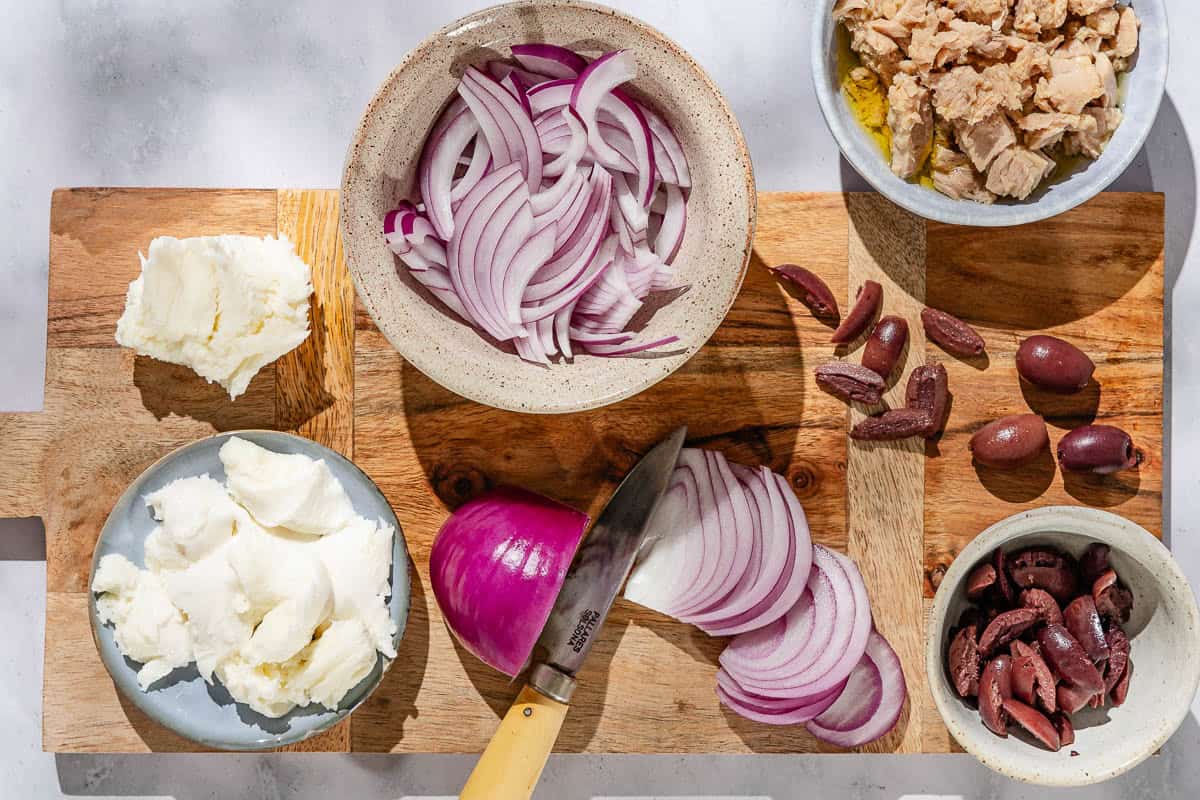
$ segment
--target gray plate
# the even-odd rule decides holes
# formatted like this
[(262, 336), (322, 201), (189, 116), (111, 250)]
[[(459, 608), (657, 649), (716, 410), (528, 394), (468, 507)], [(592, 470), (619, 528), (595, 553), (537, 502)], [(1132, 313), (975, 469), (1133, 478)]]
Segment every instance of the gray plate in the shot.
[[(98, 622), (94, 593), (89, 593), (89, 608), (93, 634), (102, 659), (119, 691), (152, 719), (184, 737), (210, 747), (228, 750), (253, 750), (277, 747), (297, 742), (324, 731), (349, 715), (378, 685), (391, 662), (380, 654), (373, 671), (349, 692), (336, 711), (314, 704), (275, 719), (262, 716), (242, 703), (235, 703), (219, 682), (208, 685), (193, 665), (177, 669), (144, 692), (137, 686), (136, 673), (141, 666), (123, 656), (113, 641), (113, 629)], [(89, 587), (100, 557), (117, 552), (144, 568), (143, 542), (156, 524), (142, 497), (177, 479), (206, 473), (220, 482), (226, 477), (217, 452), (227, 439), (235, 435), (270, 450), (283, 453), (299, 453), (325, 461), (346, 490), (357, 514), (372, 520), (379, 520), (395, 528), (389, 611), (398, 628), (394, 640), (398, 646), (404, 632), (410, 604), (409, 561), (400, 525), (388, 502), (370, 478), (340, 454), (310, 440), (287, 433), (257, 430), (224, 433), (189, 444), (160, 459), (143, 472), (120, 497), (102, 529), (93, 558)]]

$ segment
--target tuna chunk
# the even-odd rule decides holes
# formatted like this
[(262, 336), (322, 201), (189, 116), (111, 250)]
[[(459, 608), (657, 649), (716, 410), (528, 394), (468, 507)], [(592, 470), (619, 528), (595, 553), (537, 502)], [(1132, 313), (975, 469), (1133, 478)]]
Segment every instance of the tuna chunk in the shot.
[(851, 48), (858, 53), (864, 65), (876, 72), (885, 83), (889, 84), (898, 70), (898, 66), (903, 57), (903, 53), (896, 41), (867, 24), (847, 20), (847, 26), (851, 33)]
[(1102, 105), (1115, 107), (1118, 102), (1118, 84), (1115, 70), (1108, 56), (1100, 52), (1094, 55), (1094, 63), (1103, 87)]
[(1066, 133), (1076, 131), (1095, 130), (1095, 120), (1089, 115), (1076, 115), (1053, 112), (1040, 112), (1027, 115), (1020, 119), (1019, 126), (1024, 133), (1026, 146), (1030, 149), (1037, 150), (1052, 146), (1060, 141)]
[(961, 123), (955, 127), (956, 138), (961, 149), (971, 160), (976, 169), (982, 172), (986, 171), (996, 157), (1004, 150), (1018, 142), (1005, 115), (1000, 112), (983, 121), (972, 125)]
[(1132, 7), (1126, 6), (1121, 10), (1116, 35), (1116, 42), (1113, 49), (1113, 55), (1119, 58), (1127, 58), (1133, 55), (1137, 48), (1139, 23), (1138, 19)]
[(1001, 29), (1009, 14), (1012, 0), (948, 0), (948, 5), (959, 17), (972, 22), (986, 25), (997, 31)]
[(1116, 35), (1121, 12), (1111, 7), (1089, 14), (1086, 19), (1086, 25), (1103, 37), (1110, 38)]
[(1068, 0), (1068, 13), (1078, 16), (1085, 16), (1114, 6), (1116, 0)]
[(1022, 109), (1021, 87), (1007, 64), (994, 64), (980, 72), (969, 66), (957, 67), (933, 79), (934, 106), (938, 115), (949, 122), (973, 124), (982, 122), (1002, 110), (1018, 111)]
[(892, 156), (891, 167), (894, 173), (903, 178), (909, 178), (918, 171), (928, 155), (933, 136), (933, 117), (929, 90), (922, 86), (915, 77), (901, 73), (896, 76), (888, 93), (889, 108), (887, 121), (892, 134), (891, 145)]
[(936, 190), (956, 200), (965, 199), (991, 205), (995, 200), (995, 196), (986, 189), (984, 178), (979, 172), (975, 170), (968, 157), (948, 147), (935, 145), (931, 159), (933, 183)]
[(1014, 13), (1014, 28), (1022, 33), (1036, 34), (1043, 30), (1053, 29), (1061, 27), (1066, 22), (1068, 0), (1016, 0), (1016, 5)]
[(1080, 154), (1093, 159), (1100, 156), (1112, 130), (1120, 124), (1121, 112), (1114, 108), (1089, 107), (1082, 112), (1096, 122), (1094, 126), (1085, 126), (1078, 131), (1067, 135), (1064, 140), (1064, 151), (1070, 155)]
[(906, 0), (897, 10), (893, 19), (911, 30), (922, 24), (925, 20), (927, 15), (927, 5), (926, 0)]
[(1013, 197), (1022, 200), (1028, 197), (1055, 169), (1054, 161), (1041, 153), (1018, 146), (1012, 146), (997, 156), (988, 173), (986, 188), (995, 194)]
[(1056, 55), (1051, 57), (1049, 78), (1043, 78), (1038, 81), (1035, 97), (1038, 105), (1044, 109), (1073, 114), (1079, 114), (1088, 103), (1104, 94), (1104, 84), (1091, 56), (1061, 57)]
[(835, 20), (841, 21), (845, 19), (857, 19), (864, 20), (870, 18), (870, 3), (866, 0), (836, 0), (832, 14)]

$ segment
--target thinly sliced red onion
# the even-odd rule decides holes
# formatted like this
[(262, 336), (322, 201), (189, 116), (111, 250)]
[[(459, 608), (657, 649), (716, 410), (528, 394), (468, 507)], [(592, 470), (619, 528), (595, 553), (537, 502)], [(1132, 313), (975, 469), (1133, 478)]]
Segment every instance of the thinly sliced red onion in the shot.
[(422, 198), (430, 215), (430, 221), (441, 239), (448, 239), (452, 235), (454, 223), (451, 206), (451, 186), (459, 160), (466, 148), (477, 136), (480, 129), (478, 121), (465, 104), (452, 104), (447, 110), (430, 138), (418, 169), (418, 177)]
[(455, 288), (475, 324), (500, 340), (513, 338), (506, 325), (496, 325), (493, 310), (484, 299), (484, 287), (478, 286), (476, 266), (481, 241), (490, 223), (502, 204), (517, 194), (523, 186), (519, 164), (511, 163), (486, 176), (464, 199), (460, 212), (460, 223), (449, 243), (448, 254), (449, 272)]
[(569, 49), (555, 45), (543, 43), (513, 45), (510, 49), (514, 58), (520, 65), (529, 71), (561, 79), (575, 79), (587, 67), (587, 61), (580, 55)]
[[(509, 163), (516, 162), (521, 165), (528, 189), (532, 194), (540, 189), (542, 173), (541, 147), (529, 112), (507, 91), (492, 78), (472, 67), (467, 70), (463, 77), (459, 92), (478, 118), (485, 113), (495, 121), (495, 130), (509, 154)], [(491, 136), (487, 136), (495, 160), (498, 144)], [(489, 130), (481, 118), (480, 123), (486, 136)], [(473, 91), (462, 92), (464, 86)]]
[[(899, 659), (889, 643), (876, 631), (872, 629), (862, 658), (851, 674), (849, 681), (837, 701), (825, 712), (807, 723), (808, 730), (820, 739), (840, 747), (858, 747), (880, 738), (893, 729), (899, 718), (907, 695), (905, 679)], [(856, 684), (861, 688), (852, 691), (851, 686)], [(879, 687), (876, 696), (875, 685)]]
[(806, 703), (797, 704), (793, 701), (758, 697), (745, 693), (724, 671), (717, 671), (717, 693), (721, 702), (743, 717), (760, 723), (774, 725), (789, 725), (806, 723), (824, 712), (837, 701), (842, 692), (842, 685), (821, 697)]
[(549, 75), (528, 70), (501, 60), (490, 60), (485, 65), (486, 72), (497, 81), (502, 83), (511, 75), (516, 75), (524, 87), (531, 88), (552, 79)]
[(450, 196), (452, 207), (463, 198), (470, 189), (474, 187), (483, 176), (491, 168), (491, 150), (485, 138), (478, 135), (474, 141), (474, 147), (465, 171), (452, 185)]
[[(686, 202), (671, 204), (672, 220), (663, 233), (670, 189), (657, 192), (658, 179), (678, 180), (676, 138), (655, 115), (618, 88), (636, 75), (636, 63), (628, 52), (607, 53), (590, 64), (583, 56), (555, 45), (533, 44), (513, 48), (515, 63), (487, 61), (484, 72), (468, 66), (457, 91), (432, 128), (418, 165), (419, 204), (402, 203), (384, 218), (384, 240), (411, 274), (450, 310), (497, 341), (511, 341), (521, 356), (541, 364), (582, 351), (601, 356), (633, 355), (679, 341), (675, 335), (643, 340), (628, 330), (649, 292), (674, 287), (674, 272), (655, 249), (678, 249), (678, 217), (686, 212)], [(737, 553), (720, 571), (706, 577), (705, 592), (686, 598), (700, 614), (745, 581), (750, 554)], [(719, 505), (717, 531), (734, 524), (756, 530), (746, 493), (739, 488)], [(719, 481), (728, 483), (729, 468), (714, 464)], [(661, 209), (652, 222), (646, 208), (654, 201)]]
[(672, 262), (682, 243), (686, 227), (686, 197), (680, 187), (670, 184), (664, 184), (666, 204), (661, 225), (655, 238), (653, 251), (667, 265)]
[[(656, 164), (663, 176), (663, 180), (684, 188), (691, 187), (691, 175), (686, 155), (675, 133), (663, 119), (651, 109), (642, 104), (638, 106), (653, 136)], [(667, 163), (671, 166), (665, 169), (663, 163)]]

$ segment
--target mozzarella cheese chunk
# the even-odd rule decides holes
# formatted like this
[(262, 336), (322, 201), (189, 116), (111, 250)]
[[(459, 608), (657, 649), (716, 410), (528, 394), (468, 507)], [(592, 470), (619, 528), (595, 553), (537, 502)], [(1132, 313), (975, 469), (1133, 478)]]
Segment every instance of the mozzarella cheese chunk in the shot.
[(311, 292), (310, 270), (286, 238), (223, 235), (191, 238), (158, 237), (151, 242), (147, 256), (141, 256), (142, 274), (129, 285), (124, 312), (117, 324), (116, 341), (140, 354), (189, 367), (207, 380), (221, 384), (233, 399), (241, 395), (260, 368), (300, 345), (308, 335), (308, 309)]
[(159, 524), (145, 541), (145, 570), (119, 555), (103, 556), (92, 584), (100, 620), (114, 627), (114, 640), (123, 654), (143, 664), (137, 677), (143, 690), (175, 668), (195, 661), (200, 674), (209, 682), (220, 681), (235, 700), (270, 718), (314, 702), (332, 709), (375, 667), (378, 652), (393, 659), (396, 628), (387, 604), (395, 531), (391, 526), (356, 515), (343, 487), (325, 464), (302, 455), (276, 454), (233, 436), (219, 451), (228, 475), (228, 487), (207, 475), (178, 479), (144, 498)]
[(348, 496), (325, 462), (312, 459), (302, 454), (276, 453), (234, 436), (221, 447), (219, 455), (226, 473), (229, 492), (254, 518), (259, 524), (269, 528), (281, 527), (293, 531), (316, 535), (331, 533), (349, 524), (356, 516)]

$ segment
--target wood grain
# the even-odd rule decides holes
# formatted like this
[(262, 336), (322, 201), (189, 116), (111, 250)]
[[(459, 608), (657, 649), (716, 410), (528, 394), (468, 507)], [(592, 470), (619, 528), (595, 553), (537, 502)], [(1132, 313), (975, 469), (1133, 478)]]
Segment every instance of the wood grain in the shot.
[[(857, 562), (867, 584), (878, 628), (900, 656), (910, 699), (897, 726), (889, 735), (867, 747), (872, 751), (921, 752), (927, 691), (923, 666), (924, 616), (920, 594), (925, 462), (922, 440), (913, 439), (897, 442), (851, 442), (847, 460), (848, 554)], [(880, 283), (884, 292), (880, 316), (893, 315), (916, 321), (925, 302), (925, 223), (874, 194), (849, 196), (849, 286), (855, 289), (869, 279)], [(908, 346), (883, 398), (889, 408), (903, 407), (908, 373), (924, 362), (924, 333), (919, 325), (910, 325)], [(849, 411), (849, 425), (854, 426), (870, 413), (858, 404)]]
[(338, 193), (334, 191), (281, 190), (278, 194), (277, 231), (292, 241), (298, 254), (311, 268), (314, 291), (310, 309), (311, 334), (300, 346), (276, 361), (276, 422), (279, 427), (303, 435), (352, 458), (353, 454), (354, 334), (355, 287), (344, 264), (337, 223)]
[[(855, 556), (867, 580), (877, 623), (900, 652), (911, 695), (902, 726), (870, 750), (944, 752), (956, 749), (924, 688), (920, 645), (933, 582), (960, 547), (988, 523), (1020, 508), (1058, 501), (1101, 505), (1161, 531), (1162, 199), (1156, 195), (1105, 195), (1057, 220), (1026, 228), (985, 231), (921, 224), (875, 197), (791, 193), (762, 195), (754, 255), (740, 299), (709, 344), (677, 374), (635, 398), (599, 411), (562, 417), (533, 417), (485, 408), (452, 395), (402, 361), (354, 301), (336, 238), (336, 193), (299, 191), (60, 190), (52, 208), (50, 326), (45, 412), (0, 417), (6, 456), (0, 462), (0, 515), (43, 515), (49, 544), (43, 746), (54, 751), (135, 752), (197, 749), (148, 721), (118, 697), (94, 650), (86, 610), (86, 581), (96, 534), (116, 496), (142, 468), (178, 445), (222, 429), (273, 427), (297, 430), (346, 452), (379, 483), (398, 513), (414, 563), (412, 609), (397, 663), (350, 723), (306, 747), (379, 752), (479, 752), (518, 688), (456, 647), (428, 593), (429, 545), (449, 510), (488, 486), (503, 482), (523, 484), (596, 513), (625, 471), (648, 446), (682, 422), (690, 425), (692, 445), (718, 448), (740, 463), (765, 464), (787, 476), (806, 509), (815, 540)], [(185, 369), (135, 357), (111, 341), (127, 283), (137, 274), (136, 251), (156, 235), (237, 232), (261, 234), (287, 233), (314, 270), (314, 334), (309, 344), (262, 372), (236, 404)], [(720, 709), (712, 690), (716, 659), (724, 643), (619, 600), (585, 669), (558, 748), (566, 752), (827, 752), (801, 728), (780, 729), (749, 723)], [(831, 357), (859, 358), (829, 345), (830, 328), (814, 319), (765, 269), (785, 261), (804, 265), (824, 277), (846, 311), (852, 291), (867, 274), (886, 280), (885, 307), (914, 323), (905, 371), (926, 358), (945, 362), (955, 396), (949, 430), (920, 457), (908, 445), (847, 448), (847, 408), (815, 387), (811, 370)], [(1140, 473), (1066, 482), (1059, 473), (1013, 479), (976, 474), (964, 447), (972, 431), (989, 418), (1030, 405), (1047, 413), (1055, 442), (1069, 425), (1095, 416), (1129, 428), (1149, 456)], [(1044, 328), (1076, 340), (1097, 360), (1101, 391), (1071, 400), (1022, 394), (1011, 359), (1021, 336)], [(924, 299), (973, 321), (989, 341), (989, 364), (959, 362), (922, 341), (915, 317)]]

